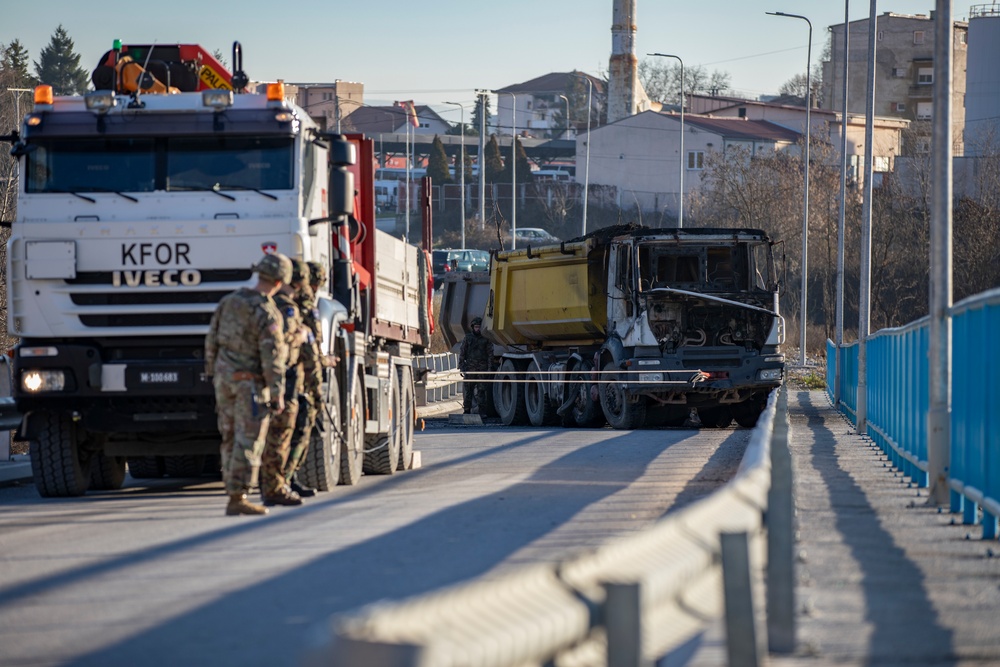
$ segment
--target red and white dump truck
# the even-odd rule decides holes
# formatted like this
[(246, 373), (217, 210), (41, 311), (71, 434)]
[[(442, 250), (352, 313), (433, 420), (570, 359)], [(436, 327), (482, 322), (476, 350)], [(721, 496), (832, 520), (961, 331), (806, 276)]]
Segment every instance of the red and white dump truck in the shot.
[(386, 474), (411, 466), (415, 409), (412, 357), (430, 346), (429, 265), (423, 250), (375, 229), (374, 144), (362, 136), (328, 134), (285, 96), (282, 83), (264, 85), (265, 94), (247, 93), (238, 44), (234, 46), (232, 76), (201, 48), (190, 45), (116, 46), (94, 72), (95, 93), (55, 98), (49, 86), (39, 86), (19, 132), (8, 136), (20, 166), (17, 216), (11, 221), (7, 260), (8, 332), (21, 340), (13, 352), (14, 400), (23, 418), (19, 434), (30, 441), (35, 484), (42, 496), (75, 496), (91, 489), (119, 489), (128, 466), (133, 477), (199, 475), (219, 448), (213, 388), (204, 376), (203, 343), (211, 316), (220, 297), (252, 281), (252, 265), (266, 251), (321, 263), (329, 274), (328, 288), (317, 295), (326, 367), (325, 400), (302, 473), (304, 482), (323, 491), (338, 483), (354, 484), (364, 471)]

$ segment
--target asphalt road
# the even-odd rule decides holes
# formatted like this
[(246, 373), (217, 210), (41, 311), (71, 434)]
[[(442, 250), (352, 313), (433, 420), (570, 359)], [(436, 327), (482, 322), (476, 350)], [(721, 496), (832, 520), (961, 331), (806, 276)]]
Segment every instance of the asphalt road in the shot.
[(226, 517), (220, 481), (129, 480), (123, 490), (64, 500), (40, 499), (31, 486), (0, 488), (0, 665), (156, 665), (275, 666), (295, 664), (305, 647), (328, 632), (328, 617), (380, 599), (406, 597), (526, 563), (555, 560), (624, 532), (640, 529), (672, 510), (711, 492), (735, 473), (751, 431), (746, 429), (616, 431), (457, 426), (431, 418), (416, 440), (424, 468), (388, 477), (365, 476), (356, 487), (340, 487), (297, 508), (275, 508), (268, 517)]

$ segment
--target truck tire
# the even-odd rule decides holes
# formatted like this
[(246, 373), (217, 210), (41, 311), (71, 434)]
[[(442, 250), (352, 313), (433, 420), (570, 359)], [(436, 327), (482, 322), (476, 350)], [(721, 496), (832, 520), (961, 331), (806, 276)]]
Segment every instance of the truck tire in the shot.
[(416, 403), (412, 375), (412, 368), (407, 366), (399, 366), (400, 388), (400, 407), (399, 414), (400, 424), (399, 470), (411, 470), (413, 459), (414, 429), (416, 414)]
[(603, 368), (604, 372), (600, 386), (600, 394), (601, 406), (608, 423), (617, 430), (631, 430), (639, 427), (644, 423), (646, 414), (646, 403), (644, 398), (634, 401), (629, 400), (621, 383), (612, 379), (619, 370), (616, 364), (612, 361), (608, 361)]
[(153, 456), (144, 456), (142, 457), (127, 457), (127, 465), (129, 474), (135, 479), (155, 479), (162, 478), (164, 474), (164, 464), (163, 457)]
[(706, 408), (698, 408), (698, 414), (703, 426), (707, 428), (725, 428), (729, 426), (732, 421), (732, 414), (728, 406), (723, 405)]
[(743, 427), (750, 428), (755, 427), (759, 417), (766, 406), (766, 398), (762, 401), (752, 398), (732, 406), (732, 415), (738, 424)]
[(531, 425), (537, 427), (554, 425), (559, 423), (559, 417), (556, 411), (558, 407), (549, 400), (546, 389), (545, 378), (535, 360), (531, 360), (527, 368), (524, 385), (524, 399), (527, 416)]
[(400, 456), (399, 406), (400, 402), (398, 376), (395, 369), (390, 368), (390, 386), (388, 400), (389, 415), (388, 424), (389, 432), (384, 435), (366, 437), (366, 452), (364, 457), (363, 472), (372, 474), (389, 475), (396, 473)]
[(571, 383), (567, 385), (567, 391), (574, 394), (574, 403), (570, 409), (563, 418), (563, 427), (595, 428), (602, 426), (606, 423), (604, 415), (599, 402), (592, 399), (591, 390), (593, 385), (589, 383), (593, 366), (590, 362), (584, 361), (571, 372), (569, 376)]
[(501, 364), (496, 376), (496, 381), (494, 385), (494, 402), (502, 422), (506, 425), (523, 425), (527, 423), (528, 419), (524, 396), (524, 383), (519, 381), (519, 376), (514, 374), (518, 369), (512, 359), (505, 359)]
[(339, 483), (341, 454), (340, 393), (336, 378), (331, 374), (326, 390), (326, 407), (319, 405), (319, 413), (310, 439), (309, 450), (297, 474), (304, 485), (319, 491), (329, 491)]
[(340, 484), (350, 486), (355, 484), (361, 479), (364, 456), (365, 440), (364, 432), (365, 428), (365, 416), (362, 378), (357, 377), (348, 398), (347, 411), (343, 418), (341, 453)]
[(174, 456), (163, 456), (165, 474), (170, 478), (196, 478), (201, 476), (204, 469), (206, 455), (174, 455)]
[(66, 497), (79, 496), (85, 493), (90, 483), (90, 458), (82, 448), (82, 429), (68, 415), (49, 412), (41, 412), (31, 416), (39, 422), (37, 437), (31, 441), (29, 447), (33, 477), (37, 491), (43, 497)]
[(108, 456), (101, 452), (96, 452), (91, 457), (90, 480), (90, 490), (117, 490), (122, 488), (126, 473), (126, 457), (118, 457)]

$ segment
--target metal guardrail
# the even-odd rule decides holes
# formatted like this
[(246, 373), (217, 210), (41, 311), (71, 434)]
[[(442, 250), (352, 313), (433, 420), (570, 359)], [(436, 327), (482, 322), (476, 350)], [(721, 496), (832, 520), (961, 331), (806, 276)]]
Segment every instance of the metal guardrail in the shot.
[[(730, 664), (759, 665), (766, 643), (780, 653), (794, 650), (791, 466), (787, 445), (787, 395), (781, 390), (774, 392), (751, 437), (741, 468), (733, 480), (714, 494), (665, 517), (648, 530), (606, 543), (592, 552), (554, 564), (525, 567), (494, 579), (480, 579), (398, 602), (373, 604), (349, 615), (335, 617), (333, 640), (305, 657), (305, 665), (344, 665), (506, 667), (537, 664), (637, 666), (670, 654), (695, 638), (712, 619), (725, 615)], [(768, 564), (767, 637), (761, 636), (754, 615), (755, 604), (765, 532)], [(769, 530), (763, 530), (766, 510)]]
[(441, 353), (414, 357), (414, 367), (418, 372), (424, 370), (428, 371), (423, 378), (416, 383), (416, 397), (418, 406), (424, 406), (431, 403), (458, 399), (463, 393), (462, 376), (458, 368), (458, 356), (453, 353)]
[[(951, 512), (963, 513), (963, 522), (972, 525), (979, 522), (979, 508), (983, 509), (983, 539), (996, 539), (1000, 525), (1000, 444), (1000, 416), (996, 413), (1000, 402), (1000, 353), (996, 348), (996, 333), (1000, 328), (1000, 289), (994, 289), (965, 299), (952, 307), (952, 351), (950, 460)], [(927, 461), (929, 392), (929, 319), (924, 317), (902, 327), (881, 330), (868, 339), (867, 434), (886, 452), (892, 463), (920, 487), (927, 487)], [(841, 346), (841, 367), (837, 370), (842, 378), (840, 408), (856, 426), (858, 374), (858, 343)], [(827, 340), (828, 369), (832, 368), (836, 345)], [(832, 398), (836, 374), (827, 372), (827, 389)]]

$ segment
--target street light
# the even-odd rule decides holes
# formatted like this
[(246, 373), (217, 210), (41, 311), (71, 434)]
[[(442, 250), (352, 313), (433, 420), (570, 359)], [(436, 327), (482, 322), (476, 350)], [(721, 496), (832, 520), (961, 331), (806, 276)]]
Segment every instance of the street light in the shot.
[(566, 111), (564, 120), (564, 124), (565, 128), (564, 131), (567, 137), (569, 136), (568, 132), (569, 128), (569, 100), (567, 96), (561, 94), (557, 96), (561, 98), (565, 101)]
[(811, 21), (805, 16), (778, 12), (766, 12), (766, 14), (803, 20), (807, 23), (809, 39), (807, 48), (806, 93), (806, 132), (804, 166), (804, 188), (802, 249), (800, 325), (800, 365), (805, 367), (806, 363), (807, 296), (808, 238), (809, 186), (810, 165), (811, 121), (810, 113), (811, 101), (811, 53), (812, 31)]
[(465, 198), (465, 177), (464, 179), (465, 165), (464, 134), (464, 108), (460, 103), (447, 101), (443, 103), (460, 107), (460, 136), (461, 140), (460, 157), (461, 162), (460, 167), (461, 207), (461, 246), (463, 250), (466, 246), (465, 227), (466, 221)]
[(588, 85), (587, 122), (587, 142), (585, 172), (585, 192), (583, 204), (582, 235), (586, 235), (587, 225), (587, 215), (589, 195), (589, 172), (591, 119), (592, 95), (593, 83), (590, 78), (574, 72), (569, 74), (570, 76), (584, 80)]
[(478, 148), (478, 191), (479, 213), (479, 222), (480, 230), (485, 230), (485, 162), (484, 158), (485, 146), (486, 120), (486, 90), (476, 89), (477, 101), (479, 111), (480, 119), (479, 141)]
[(843, 98), (841, 152), (840, 194), (838, 222), (836, 298), (835, 355), (834, 407), (839, 409), (843, 388), (841, 362), (843, 352), (845, 248), (847, 160), (847, 129), (849, 84), (848, 86), (850, 31), (849, 10), (850, 0), (845, 0), (845, 11), (843, 53)]
[(684, 96), (684, 67), (683, 60), (678, 56), (669, 54), (653, 53), (647, 55), (677, 59), (680, 65), (681, 82), (680, 91), (680, 140), (679, 149), (680, 155), (678, 221), (678, 228), (683, 228), (684, 192), (684, 176), (685, 166), (684, 137), (684, 105), (685, 101)]
[[(507, 94), (512, 97), (512, 121), (511, 125), (512, 133), (511, 160), (512, 195), (511, 231), (512, 237), (511, 248), (516, 250), (516, 215), (517, 199), (516, 176), (516, 155), (517, 137), (516, 114), (516, 97), (515, 93), (507, 91), (491, 91), (498, 95)], [(499, 110), (499, 100), (498, 102), (498, 112)]]

